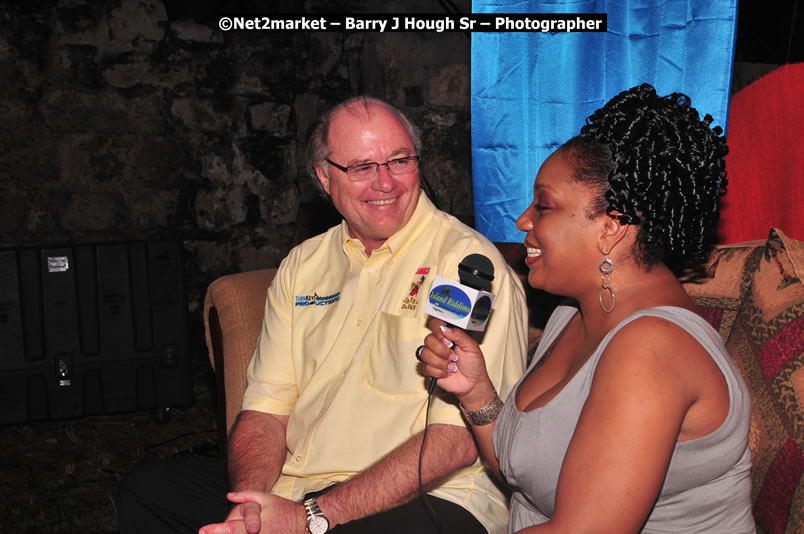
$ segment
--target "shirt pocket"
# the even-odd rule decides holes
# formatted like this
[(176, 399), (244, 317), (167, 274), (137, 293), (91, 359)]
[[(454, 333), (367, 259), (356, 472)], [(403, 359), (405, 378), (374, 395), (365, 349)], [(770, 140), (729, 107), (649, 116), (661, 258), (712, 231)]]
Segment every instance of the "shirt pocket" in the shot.
[(422, 315), (411, 317), (392, 314), (378, 311), (376, 331), (362, 366), (361, 382), (381, 395), (402, 398), (414, 398), (424, 396), (427, 390), (426, 380), (419, 368), (419, 363), (415, 356), (416, 348), (422, 344), (429, 331), (426, 327), (426, 317)]

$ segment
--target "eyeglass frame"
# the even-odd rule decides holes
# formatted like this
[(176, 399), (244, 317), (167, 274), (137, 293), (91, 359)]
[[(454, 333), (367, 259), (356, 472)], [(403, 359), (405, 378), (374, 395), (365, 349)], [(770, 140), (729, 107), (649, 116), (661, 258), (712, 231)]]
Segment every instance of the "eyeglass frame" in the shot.
[[(375, 162), (372, 161), (359, 163), (348, 167), (343, 166), (332, 161), (328, 158), (324, 158), (325, 161), (346, 174), (350, 181), (357, 182), (368, 180), (375, 178), (378, 174), (380, 166), (385, 166), (389, 173), (394, 176), (399, 175), (392, 172), (389, 163), (399, 160), (412, 160), (416, 162), (415, 168), (412, 170), (407, 172), (401, 173), (401, 175), (413, 173), (418, 167), (418, 163), (421, 159), (419, 155), (410, 155), (390, 159), (383, 163)], [(358, 167), (365, 166), (368, 165), (374, 165), (374, 173), (371, 175), (364, 178), (353, 179), (354, 176), (349, 174), (348, 170)]]

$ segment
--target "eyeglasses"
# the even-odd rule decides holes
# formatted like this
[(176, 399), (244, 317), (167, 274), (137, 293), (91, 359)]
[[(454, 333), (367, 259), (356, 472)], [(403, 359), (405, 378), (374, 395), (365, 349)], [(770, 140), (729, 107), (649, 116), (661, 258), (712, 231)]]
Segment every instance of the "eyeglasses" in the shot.
[(391, 159), (384, 163), (370, 162), (363, 163), (347, 167), (342, 166), (328, 159), (324, 160), (346, 174), (350, 181), (356, 182), (374, 178), (377, 174), (380, 166), (385, 166), (390, 174), (395, 175), (399, 175), (408, 174), (416, 171), (418, 167), (419, 156), (408, 156), (406, 157)]

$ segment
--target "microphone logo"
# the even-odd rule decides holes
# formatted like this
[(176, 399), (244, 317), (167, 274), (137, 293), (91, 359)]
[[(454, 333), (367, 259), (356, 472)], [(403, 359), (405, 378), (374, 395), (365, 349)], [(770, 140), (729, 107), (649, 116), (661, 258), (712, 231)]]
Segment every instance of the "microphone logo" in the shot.
[(428, 301), (431, 306), (452, 315), (457, 319), (461, 319), (469, 315), (472, 310), (472, 302), (468, 295), (457, 286), (450, 284), (443, 284), (435, 287), (431, 290)]
[(480, 331), (484, 330), (492, 308), (494, 297), (492, 293), (476, 289), (455, 281), (436, 275), (431, 289), (425, 302), (425, 312), (431, 316), (439, 318), (452, 325), (464, 329)]

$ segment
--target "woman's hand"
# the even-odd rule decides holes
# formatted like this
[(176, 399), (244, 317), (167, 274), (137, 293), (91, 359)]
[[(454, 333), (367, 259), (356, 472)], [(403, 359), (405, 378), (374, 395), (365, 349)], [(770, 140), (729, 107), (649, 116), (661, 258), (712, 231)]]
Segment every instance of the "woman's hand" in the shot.
[[(423, 372), (427, 375), (438, 379), (438, 386), (444, 390), (455, 394), (461, 402), (477, 393), (482, 393), (483, 397), (488, 397), (488, 388), (491, 384), (486, 368), (484, 357), (477, 343), (469, 334), (458, 328), (449, 328), (443, 320), (431, 318), (427, 324), (432, 331), (425, 339), (425, 346), (420, 355), (423, 364)], [(489, 398), (484, 398), (483, 403), (487, 402)]]

